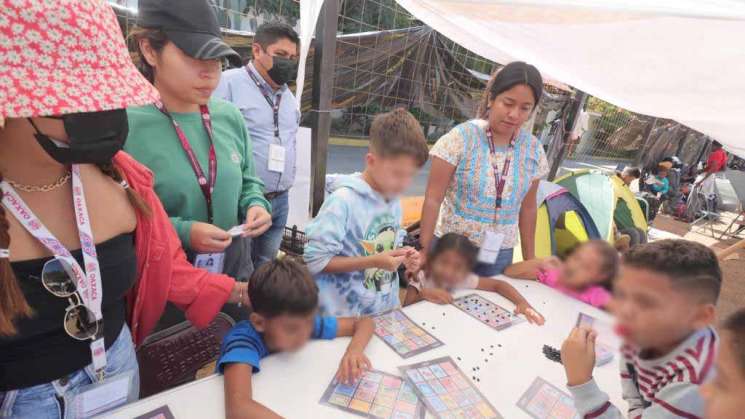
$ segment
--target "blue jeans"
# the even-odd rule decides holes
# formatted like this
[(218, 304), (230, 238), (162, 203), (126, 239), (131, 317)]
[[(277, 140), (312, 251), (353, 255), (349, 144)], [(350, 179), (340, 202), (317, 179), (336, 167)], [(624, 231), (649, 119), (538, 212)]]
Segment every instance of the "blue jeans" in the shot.
[[(72, 417), (64, 409), (68, 398), (72, 396), (79, 388), (93, 383), (95, 378), (95, 371), (92, 364), (67, 376), (51, 382), (17, 390), (13, 390), (6, 392), (0, 392), (0, 418), (33, 419), (59, 419)], [(134, 375), (130, 388), (127, 403), (136, 401), (139, 397), (139, 370), (131, 335), (128, 327), (124, 325), (118, 337), (114, 343), (107, 351), (107, 364), (105, 370), (105, 377), (112, 377), (122, 373), (133, 371)]]
[(272, 211), (272, 226), (262, 235), (256, 238), (251, 241), (252, 260), (255, 269), (265, 263), (275, 259), (279, 250), (287, 221), (289, 209), (289, 193), (285, 192), (270, 200)]
[(512, 264), (514, 251), (512, 248), (506, 249), (502, 248), (500, 251), (496, 261), (492, 264), (487, 264), (478, 262), (474, 269), (474, 273), (483, 277), (493, 277), (502, 274), (506, 267)]

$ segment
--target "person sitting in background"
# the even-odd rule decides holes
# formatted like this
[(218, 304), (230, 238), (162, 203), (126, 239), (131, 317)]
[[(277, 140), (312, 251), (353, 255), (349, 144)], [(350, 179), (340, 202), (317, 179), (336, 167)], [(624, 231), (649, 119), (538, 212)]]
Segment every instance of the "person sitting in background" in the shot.
[(660, 162), (657, 167), (653, 172), (645, 181), (649, 191), (642, 194), (649, 204), (649, 222), (651, 223), (655, 219), (661, 204), (669, 191), (670, 187), (669, 181), (667, 177), (669, 171), (672, 166), (672, 162)]
[(253, 239), (251, 244), (252, 260), (255, 267), (274, 259), (280, 247), (289, 211), (289, 190), (294, 183), (296, 166), (296, 137), (300, 122), (300, 113), (296, 99), (286, 84), (296, 79), (299, 37), (293, 28), (283, 23), (266, 23), (257, 28), (251, 47), (253, 58), (246, 66), (224, 71), (213, 96), (231, 102), (240, 109), (251, 139), (256, 172), (265, 185), (265, 196), (272, 207), (272, 226), (262, 235)]
[(545, 321), (542, 315), (536, 311), (518, 291), (511, 285), (503, 280), (481, 277), (472, 272), (477, 260), (478, 248), (465, 236), (455, 233), (447, 233), (437, 241), (435, 245), (428, 255), (426, 265), (419, 272), (415, 280), (411, 281), (407, 289), (404, 305), (409, 305), (419, 301), (425, 300), (439, 304), (449, 304), (453, 302), (452, 292), (458, 290), (473, 289), (494, 292), (503, 296), (515, 304), (515, 314), (524, 314), (529, 322), (542, 325)]
[[(616, 202), (616, 206), (614, 212), (614, 222), (619, 234), (629, 236), (629, 245), (632, 246), (647, 242), (647, 232), (637, 227), (634, 221), (630, 210), (625, 200), (619, 197)], [(628, 188), (631, 183), (641, 177), (641, 172), (639, 168), (633, 167), (626, 167), (622, 172), (615, 174), (624, 182), (624, 187)]]
[(704, 245), (684, 240), (663, 240), (637, 246), (625, 255), (620, 277), (614, 285), (614, 311), (617, 321), (616, 331), (624, 341), (621, 351), (621, 380), (624, 398), (628, 403), (628, 415), (624, 415), (598, 386), (593, 378), (595, 363), (595, 332), (584, 327), (574, 329), (561, 348), (561, 358), (566, 372), (567, 384), (580, 417), (591, 418), (642, 418), (649, 419), (702, 417), (704, 410), (704, 403), (698, 388), (713, 375), (713, 359), (717, 351), (718, 337), (711, 325), (715, 318), (715, 307), (721, 288), (722, 274), (714, 252)]
[(400, 248), (402, 212), (399, 196), (407, 189), (416, 173), (427, 162), (428, 150), (421, 125), (409, 112), (401, 108), (376, 116), (370, 130), (370, 148), (366, 158), (366, 167), (361, 176), (349, 176), (339, 183), (340, 187), (326, 199), (318, 214), (306, 228), (307, 244), (304, 251), (304, 258), (319, 287), (320, 293), (320, 310), (323, 315), (349, 316), (377, 314), (400, 306), (398, 270), (403, 263), (410, 272), (419, 271), (419, 253), (413, 248)]
[(347, 318), (323, 317), (317, 315), (318, 301), (318, 289), (307, 268), (297, 261), (287, 258), (262, 264), (254, 273), (249, 282), (248, 292), (253, 308), (248, 321), (239, 322), (224, 338), (216, 369), (224, 375), (226, 418), (276, 418), (281, 416), (253, 399), (252, 376), (260, 371), (260, 360), (274, 353), (299, 351), (311, 339), (332, 339), (342, 336), (352, 336), (351, 340), (341, 361), (336, 378), (345, 383), (355, 382), (372, 365), (363, 352), (374, 332), (374, 322), (368, 317)]
[(745, 411), (745, 364), (745, 309), (741, 309), (728, 317), (721, 328), (722, 338), (715, 365), (716, 373), (713, 380), (707, 382), (699, 389), (704, 400), (706, 409), (705, 419), (734, 418), (741, 417)]
[(590, 305), (601, 308), (607, 308), (612, 299), (610, 291), (613, 281), (618, 274), (620, 261), (617, 250), (603, 240), (591, 240), (581, 244), (571, 251), (564, 262), (554, 256), (546, 259), (536, 259), (515, 263), (506, 268), (504, 274), (509, 277), (520, 279), (536, 280)]

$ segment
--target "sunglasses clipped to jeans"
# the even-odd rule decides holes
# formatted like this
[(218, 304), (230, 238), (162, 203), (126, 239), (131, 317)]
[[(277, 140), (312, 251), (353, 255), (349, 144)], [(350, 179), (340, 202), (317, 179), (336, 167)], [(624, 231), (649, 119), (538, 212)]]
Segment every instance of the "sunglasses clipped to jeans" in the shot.
[(45, 289), (56, 297), (68, 299), (69, 303), (64, 316), (64, 327), (66, 332), (70, 337), (82, 341), (90, 339), (95, 340), (103, 331), (103, 320), (96, 321), (94, 313), (85, 306), (77, 288), (72, 263), (64, 257), (55, 256), (55, 258), (48, 261), (44, 264), (41, 275), (41, 281)]

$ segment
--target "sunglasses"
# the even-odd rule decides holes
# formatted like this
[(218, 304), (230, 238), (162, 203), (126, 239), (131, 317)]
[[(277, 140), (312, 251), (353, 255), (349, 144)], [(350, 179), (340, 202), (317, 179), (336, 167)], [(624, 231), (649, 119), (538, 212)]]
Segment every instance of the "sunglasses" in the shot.
[[(66, 309), (64, 319), (64, 327), (67, 334), (74, 339), (82, 341), (90, 339), (95, 340), (103, 330), (103, 320), (96, 321), (94, 314), (84, 305), (76, 286), (71, 262), (63, 257), (56, 256), (55, 259), (50, 260), (45, 263), (41, 274), (41, 281), (45, 289), (56, 297), (68, 299), (69, 305)], [(38, 277), (31, 277), (37, 279)]]

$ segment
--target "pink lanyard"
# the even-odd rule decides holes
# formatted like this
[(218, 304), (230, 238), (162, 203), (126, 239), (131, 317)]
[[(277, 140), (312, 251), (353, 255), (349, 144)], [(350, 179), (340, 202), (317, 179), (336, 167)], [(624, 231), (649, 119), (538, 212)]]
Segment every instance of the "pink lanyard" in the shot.
[[(56, 257), (64, 258), (71, 265), (75, 278), (77, 289), (84, 305), (94, 314), (97, 321), (102, 320), (102, 285), (100, 268), (95, 245), (78, 165), (72, 165), (72, 182), (73, 202), (81, 247), (85, 266), (85, 271), (65, 246), (59, 241), (37, 217), (12, 187), (6, 182), (0, 183), (3, 192), (2, 203), (34, 238), (38, 239)], [(99, 337), (94, 337), (94, 341), (90, 345), (94, 367), (99, 372), (103, 371), (107, 363), (103, 335)]]
[(210, 143), (208, 167), (209, 177), (209, 182), (205, 175), (193, 150), (185, 134), (178, 123), (166, 109), (164, 105), (160, 102), (155, 104), (156, 108), (166, 116), (172, 123), (183, 148), (189, 160), (205, 199), (206, 203), (209, 223), (213, 223), (212, 196), (216, 182), (217, 168), (216, 150), (214, 146), (213, 133), (210, 114), (206, 105), (200, 105), (201, 118)]
[(486, 132), (490, 153), (490, 162), (492, 166), (495, 180), (496, 193), (495, 204), (495, 219), (496, 217), (496, 210), (502, 207), (502, 198), (506, 182), (506, 178), (509, 172), (513, 153), (514, 153), (515, 135), (511, 138), (508, 148), (503, 168), (500, 174), (497, 162), (497, 155), (495, 146), (493, 140), (493, 135), (490, 127), (487, 127)]

